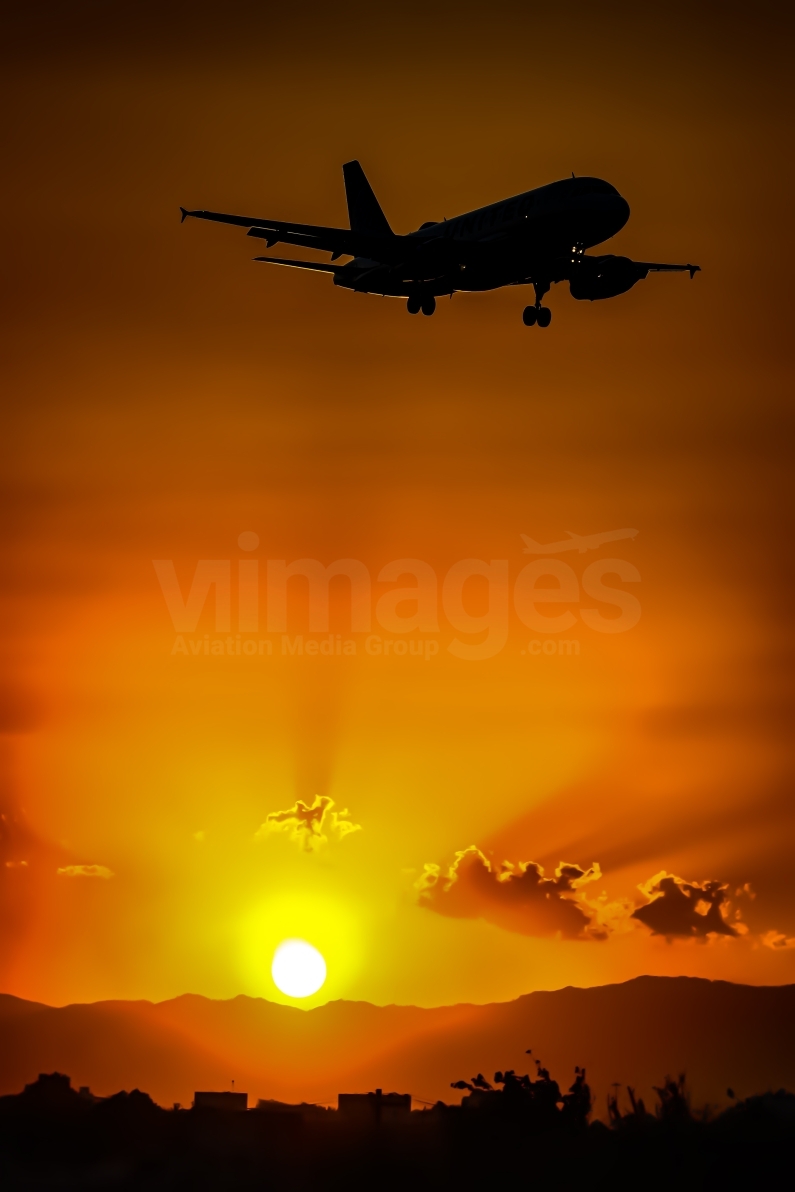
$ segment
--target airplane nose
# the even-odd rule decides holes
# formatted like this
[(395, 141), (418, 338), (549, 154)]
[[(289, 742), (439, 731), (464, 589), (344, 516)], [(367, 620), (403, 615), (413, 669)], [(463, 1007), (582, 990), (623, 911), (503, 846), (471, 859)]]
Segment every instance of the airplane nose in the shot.
[(630, 207), (627, 201), (621, 195), (617, 193), (614, 199), (614, 209), (616, 218), (618, 222), (617, 226), (620, 230), (627, 222), (630, 215)]

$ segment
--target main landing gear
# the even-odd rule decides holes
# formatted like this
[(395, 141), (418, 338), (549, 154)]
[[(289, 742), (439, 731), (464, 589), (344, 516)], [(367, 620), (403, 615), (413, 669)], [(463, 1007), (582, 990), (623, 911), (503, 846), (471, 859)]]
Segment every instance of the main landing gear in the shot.
[(552, 314), (551, 309), (541, 306), (542, 299), (549, 289), (551, 284), (547, 281), (534, 281), (535, 301), (534, 306), (527, 306), (523, 312), (523, 321), (526, 326), (537, 325), (543, 329), (551, 324)]
[(434, 296), (430, 295), (422, 298), (415, 296), (410, 297), (407, 302), (407, 307), (408, 313), (414, 315), (422, 311), (423, 315), (429, 317), (434, 314), (436, 307), (436, 301)]
[(527, 306), (523, 312), (523, 321), (526, 327), (536, 325), (544, 329), (550, 325), (552, 317), (552, 313), (550, 309), (542, 306)]

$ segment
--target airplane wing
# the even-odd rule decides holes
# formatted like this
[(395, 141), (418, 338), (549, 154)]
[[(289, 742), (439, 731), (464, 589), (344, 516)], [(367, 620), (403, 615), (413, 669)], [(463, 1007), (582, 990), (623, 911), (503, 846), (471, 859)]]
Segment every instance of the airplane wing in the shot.
[(341, 255), (359, 256), (385, 263), (398, 263), (411, 253), (415, 246), (407, 237), (393, 235), (389, 236), (314, 225), (301, 224), (201, 210), (188, 210), (181, 208), (183, 222), (188, 217), (230, 224), (249, 229), (247, 234), (266, 240), (268, 246), (280, 242), (331, 252), (335, 257)]
[(701, 271), (701, 267), (697, 265), (687, 264), (673, 264), (633, 261), (633, 264), (646, 270), (646, 272), (672, 272), (676, 271), (681, 272), (687, 271), (690, 275), (691, 281), (694, 276), (695, 272)]

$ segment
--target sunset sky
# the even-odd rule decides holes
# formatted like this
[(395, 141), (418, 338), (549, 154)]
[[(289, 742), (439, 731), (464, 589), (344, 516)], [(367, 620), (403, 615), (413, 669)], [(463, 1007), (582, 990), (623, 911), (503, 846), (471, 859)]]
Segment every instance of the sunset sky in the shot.
[[(248, 993), (278, 1000), (269, 961), (281, 939), (304, 937), (324, 953), (329, 979), (309, 1005), (337, 998), (430, 1005), (510, 999), (530, 990), (616, 982), (642, 973), (689, 974), (761, 984), (795, 982), (792, 724), (792, 194), (790, 33), (781, 4), (497, 4), (312, 6), (273, 17), (268, 5), (113, 4), (47, 5), (8, 19), (2, 46), (3, 431), (2, 608), (0, 647), (0, 990), (48, 1002)], [(347, 227), (341, 164), (359, 158), (394, 230), (404, 232), (575, 173), (608, 179), (631, 204), (631, 220), (606, 249), (649, 260), (698, 262), (700, 275), (652, 275), (612, 302), (574, 302), (565, 283), (552, 288), (550, 330), (522, 327), (526, 288), (441, 299), (433, 319), (408, 317), (404, 302), (343, 292), (325, 275), (263, 267), (241, 229), (179, 220), (179, 205)], [(348, 581), (332, 581), (329, 630), (311, 630), (306, 581), (288, 581), (287, 637), (334, 644), (334, 655), (285, 653), (266, 577), (299, 560), (356, 560), (371, 583), (370, 630), (353, 631)], [(223, 627), (211, 594), (193, 630), (178, 633), (153, 561), (171, 565), (184, 601), (200, 560), (230, 561), (231, 622)], [(560, 600), (533, 605), (522, 534), (542, 543), (625, 528), (638, 533), (588, 553), (555, 553)], [(383, 596), (418, 583), (392, 561), (419, 559), (437, 626), (402, 630), (417, 604)], [(258, 628), (240, 625), (240, 560), (259, 575)], [(625, 609), (593, 596), (600, 560)], [(481, 560), (489, 574), (467, 579), (461, 560)], [(299, 813), (319, 796), (318, 813), (302, 830)]]

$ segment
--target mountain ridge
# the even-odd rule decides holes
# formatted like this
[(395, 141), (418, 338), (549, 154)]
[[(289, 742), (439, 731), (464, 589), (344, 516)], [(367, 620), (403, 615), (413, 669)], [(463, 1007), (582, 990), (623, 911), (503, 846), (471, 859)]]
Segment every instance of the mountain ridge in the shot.
[(112, 1000), (55, 1007), (0, 993), (0, 1094), (16, 1092), (41, 1071), (61, 1070), (102, 1096), (136, 1085), (162, 1104), (189, 1104), (196, 1088), (228, 1088), (232, 1079), (254, 1097), (336, 1104), (336, 1093), (382, 1087), (411, 1092), (419, 1101), (453, 1100), (449, 1082), (481, 1070), (489, 1076), (497, 1068), (527, 1069), (529, 1046), (564, 1088), (572, 1081), (574, 1064), (585, 1065), (600, 1109), (613, 1082), (629, 1083), (648, 1098), (666, 1074), (686, 1070), (695, 1104), (725, 1105), (727, 1085), (743, 1096), (778, 1086), (795, 1087), (795, 985), (751, 986), (684, 976), (660, 977), (645, 975), (609, 985), (534, 991), (507, 1002), (463, 1003), (431, 1008), (338, 1000), (307, 1010), (241, 994), (226, 1000), (188, 993), (161, 1002)]
[(140, 1005), (160, 1007), (192, 999), (215, 1004), (228, 1005), (238, 1002), (249, 1002), (271, 1006), (304, 1014), (310, 1014), (334, 1006), (368, 1007), (377, 1010), (418, 1010), (429, 1012), (468, 1008), (485, 1009), (495, 1007), (513, 1005), (534, 997), (571, 991), (583, 992), (621, 988), (646, 982), (685, 982), (692, 986), (702, 986), (768, 990), (795, 989), (795, 983), (767, 985), (747, 984), (722, 979), (691, 976), (686, 974), (668, 975), (640, 974), (624, 981), (610, 982), (594, 986), (565, 985), (554, 989), (534, 990), (505, 1001), (444, 1003), (437, 1006), (420, 1006), (414, 1003), (399, 1003), (389, 1002), (382, 1005), (362, 999), (337, 998), (309, 1008), (276, 1002), (262, 996), (240, 993), (224, 999), (189, 991), (159, 1000), (143, 998), (133, 999), (110, 998), (89, 1002), (78, 1001), (55, 1005), (0, 991), (0, 1002), (4, 999), (41, 1009), (64, 1009), (75, 1006)]

